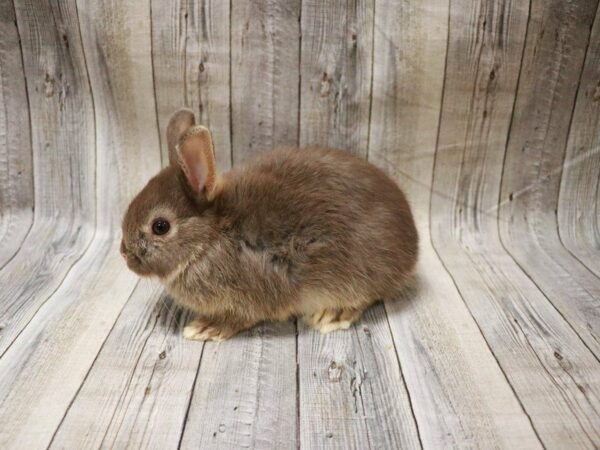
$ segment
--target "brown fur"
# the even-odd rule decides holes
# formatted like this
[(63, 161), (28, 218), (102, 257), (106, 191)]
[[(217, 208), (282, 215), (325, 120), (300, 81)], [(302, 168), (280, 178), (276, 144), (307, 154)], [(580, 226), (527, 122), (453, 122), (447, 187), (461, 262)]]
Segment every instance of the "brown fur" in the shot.
[[(197, 312), (202, 317), (188, 337), (204, 339), (224, 339), (263, 320), (285, 320), (294, 316), (306, 316), (310, 324), (322, 330), (347, 328), (374, 300), (398, 296), (415, 266), (417, 255), (417, 234), (408, 203), (397, 185), (380, 170), (363, 160), (343, 151), (323, 148), (282, 149), (266, 154), (250, 164), (216, 177), (213, 161), (204, 162), (209, 171), (210, 193), (204, 185), (193, 189), (180, 163), (171, 164), (151, 180), (132, 202), (124, 219), (122, 251), (130, 268), (140, 275), (156, 275), (179, 303)], [(151, 231), (151, 224), (158, 216), (170, 221), (171, 229), (165, 236), (154, 236)]]

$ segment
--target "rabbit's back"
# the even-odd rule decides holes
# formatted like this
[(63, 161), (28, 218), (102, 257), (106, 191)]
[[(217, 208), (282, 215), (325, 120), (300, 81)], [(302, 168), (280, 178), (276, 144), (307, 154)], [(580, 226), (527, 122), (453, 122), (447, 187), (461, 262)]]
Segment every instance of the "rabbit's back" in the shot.
[(379, 298), (394, 296), (402, 287), (415, 265), (417, 254), (417, 234), (408, 203), (398, 186), (381, 170), (359, 158), (339, 150), (319, 148), (285, 149), (263, 155), (250, 165), (233, 171), (226, 175), (223, 192), (216, 205), (216, 212), (232, 241), (241, 242), (246, 251), (260, 253), (272, 266), (272, 270), (285, 277), (287, 286), (294, 290), (329, 292), (333, 295), (355, 295)]

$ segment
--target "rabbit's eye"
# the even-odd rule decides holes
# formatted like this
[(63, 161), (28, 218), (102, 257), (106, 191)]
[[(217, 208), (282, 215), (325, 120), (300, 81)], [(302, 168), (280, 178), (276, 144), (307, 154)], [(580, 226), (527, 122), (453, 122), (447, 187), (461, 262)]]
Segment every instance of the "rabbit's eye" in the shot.
[(169, 230), (170, 229), (170, 225), (168, 221), (162, 218), (159, 218), (154, 221), (152, 225), (152, 230), (154, 234), (158, 235), (162, 235), (166, 234)]

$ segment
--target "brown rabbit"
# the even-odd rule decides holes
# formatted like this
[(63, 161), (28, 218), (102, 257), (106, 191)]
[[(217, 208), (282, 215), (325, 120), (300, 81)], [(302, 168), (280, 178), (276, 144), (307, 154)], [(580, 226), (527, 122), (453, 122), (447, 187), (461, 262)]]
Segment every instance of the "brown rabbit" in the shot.
[(182, 110), (172, 116), (167, 130), (170, 164), (151, 180), (132, 202), (124, 218), (121, 251), (130, 269), (142, 276), (156, 275), (176, 301), (197, 313), (198, 317), (184, 328), (184, 336), (191, 339), (223, 340), (264, 320), (285, 320), (297, 316), (303, 317), (309, 325), (323, 332), (347, 328), (377, 299), (392, 298), (402, 290), (415, 267), (418, 237), (407, 201), (397, 185), (381, 171), (367, 162), (346, 152), (324, 148), (286, 149), (265, 154), (249, 165), (217, 175), (210, 133), (205, 127), (195, 126), (193, 112)]

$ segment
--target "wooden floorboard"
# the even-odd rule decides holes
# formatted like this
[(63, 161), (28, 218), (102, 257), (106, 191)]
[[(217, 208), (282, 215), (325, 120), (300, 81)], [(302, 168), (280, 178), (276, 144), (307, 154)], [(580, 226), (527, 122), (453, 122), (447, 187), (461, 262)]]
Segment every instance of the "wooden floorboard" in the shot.
[[(125, 271), (117, 251), (118, 247), (112, 239), (96, 238), (80, 262), (76, 264), (61, 286), (42, 307), (0, 360), (0, 419), (3, 424), (0, 434), (0, 445), (4, 448), (42, 448), (48, 445), (71, 401), (79, 389), (100, 348), (135, 284), (135, 277)], [(107, 292), (111, 292), (110, 297), (105, 296)]]
[[(587, 47), (598, 1), (573, 3), (533, 2), (515, 106), (503, 170), (499, 215), (500, 234), (503, 244), (519, 265), (559, 311), (595, 355), (600, 360), (600, 280), (562, 245), (558, 231), (557, 215), (560, 181), (569, 127)], [(588, 32), (572, 32), (580, 27)]]
[[(227, 342), (206, 343), (181, 443), (182, 448), (225, 448), (239, 447), (262, 448), (295, 448), (297, 444), (298, 423), (296, 418), (297, 404), (296, 329), (292, 322), (274, 324), (264, 324)], [(245, 0), (231, 3), (230, 25), (231, 83), (231, 105), (220, 105), (221, 113), (230, 113), (233, 126), (236, 130), (231, 139), (231, 161), (239, 164), (257, 152), (267, 150), (271, 145), (298, 144), (298, 101), (299, 27), (300, 1), (282, 3), (269, 0), (261, 3)], [(215, 40), (215, 47), (225, 44), (221, 41)], [(252, 89), (248, 89), (248, 80), (251, 80)], [(213, 108), (219, 108), (219, 103), (214, 103)]]
[(296, 390), (296, 328), (292, 322), (261, 325), (226, 342), (205, 344), (204, 350), (181, 443), (182, 448), (232, 448), (236, 447), (292, 449), (297, 447)]
[(183, 326), (188, 319), (187, 315), (173, 306), (170, 300), (157, 285), (140, 281), (123, 309), (79, 391), (61, 423), (49, 448), (120, 448), (128, 446), (161, 449), (178, 448), (203, 347), (202, 343), (183, 340), (181, 334)]
[[(94, 121), (90, 87), (87, 80), (74, 1), (65, 3), (61, 9), (47, 3), (35, 7), (25, 2), (15, 2), (16, 22), (19, 32), (24, 63), (22, 76), (26, 79), (26, 83), (31, 121), (31, 143), (34, 161), (33, 182), (36, 188), (34, 202), (36, 206), (34, 221), (25, 241), (20, 244), (15, 254), (12, 245), (2, 247), (2, 259), (9, 261), (0, 272), (0, 283), (3, 287), (0, 308), (0, 322), (4, 325), (0, 335), (0, 354), (4, 353), (34, 315), (62, 283), (65, 277), (91, 243), (93, 228), (84, 225), (85, 220), (94, 217), (95, 202), (94, 143)], [(47, 17), (52, 17), (61, 27), (66, 40), (59, 34), (57, 26), (46, 26)], [(25, 165), (29, 157), (26, 142), (19, 152)], [(5, 1), (3, 11), (12, 7)], [(72, 153), (65, 152), (63, 148), (73, 148)], [(62, 122), (70, 123), (69, 127), (60, 126)], [(64, 94), (68, 84), (69, 95)], [(25, 130), (23, 136), (27, 137), (29, 130)]]
[[(357, 448), (364, 446), (371, 448), (418, 448), (420, 444), (408, 394), (399, 367), (384, 307), (378, 305), (348, 333), (320, 334), (300, 323), (298, 340), (299, 391), (299, 446), (307, 448)], [(325, 144), (342, 148), (366, 158), (369, 135), (371, 76), (374, 30), (374, 1), (349, 2), (345, 1), (328, 2), (302, 1), (301, 23), (302, 29), (300, 107), (300, 145)], [(341, 16), (343, 20), (333, 20)]]
[(584, 264), (599, 277), (600, 275), (600, 259), (597, 254), (600, 247), (599, 207), (600, 197), (600, 90), (598, 83), (600, 79), (600, 12), (597, 11), (593, 27), (589, 39), (589, 43), (582, 73), (571, 123), (562, 174), (558, 204), (558, 217), (560, 237), (565, 246)]
[[(188, 448), (425, 448), (597, 448), (600, 444), (600, 196), (600, 18), (597, 0), (479, 0), (331, 0), (159, 1), (66, 0), (62, 1), (0, 0), (0, 449)], [(377, 164), (402, 186), (413, 208), (420, 236), (420, 254), (415, 284), (401, 297), (373, 307), (348, 331), (321, 335), (299, 321), (262, 324), (220, 344), (183, 340), (181, 331), (193, 315), (176, 307), (158, 283), (132, 275), (119, 254), (120, 220), (129, 200), (167, 161), (165, 130), (171, 112), (186, 105), (212, 130), (219, 171), (250, 160), (258, 153), (277, 146), (318, 144), (341, 147)]]
[[(441, 106), (448, 26), (449, 2), (437, 3), (435, 7), (412, 5), (391, 13), (393, 5), (384, 2), (377, 5), (375, 39), (375, 54), (384, 54), (386, 58), (375, 60), (371, 134), (369, 146), (369, 159), (392, 175), (406, 191), (415, 211), (420, 237), (420, 257), (417, 288), (399, 301), (385, 304), (399, 360), (409, 393), (423, 448), (446, 448), (467, 445), (477, 448), (501, 447), (540, 448), (540, 443), (532, 426), (456, 288), (431, 246), (429, 234), (429, 206), (436, 135)], [(401, 26), (404, 17), (410, 17), (409, 26)]]
[[(592, 447), (599, 437), (598, 394), (599, 362), (570, 325), (505, 250), (500, 241), (496, 214), (507, 136), (513, 114), (513, 100), (516, 96), (517, 111), (525, 80), (532, 72), (524, 64), (521, 74), (519, 49), (524, 47), (524, 62), (534, 50), (529, 42), (538, 42), (537, 26), (544, 17), (539, 10), (552, 17), (552, 12), (542, 8), (542, 1), (534, 5), (526, 28), (522, 11), (529, 5), (512, 3), (509, 10), (496, 9), (491, 1), (476, 14), (455, 13), (462, 20), (474, 20), (477, 24), (466, 28), (472, 31), (472, 53), (466, 55), (453, 35), (465, 29), (458, 21), (450, 31), (450, 43), (446, 82), (434, 176), (432, 203), (432, 237), (434, 246), (455, 283), (544, 445), (549, 448), (561, 448), (566, 442), (579, 447)], [(515, 113), (512, 127), (523, 127), (523, 117), (518, 120)], [(479, 82), (485, 88), (473, 89)]]
[(420, 447), (417, 429), (410, 405), (410, 401), (398, 363), (392, 338), (383, 305), (377, 305), (371, 309), (366, 316), (347, 333), (333, 333), (325, 336), (301, 324), (298, 340), (300, 397), (299, 402), (300, 426), (300, 446), (307, 448), (416, 448)]

